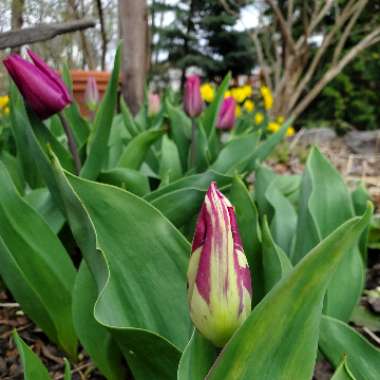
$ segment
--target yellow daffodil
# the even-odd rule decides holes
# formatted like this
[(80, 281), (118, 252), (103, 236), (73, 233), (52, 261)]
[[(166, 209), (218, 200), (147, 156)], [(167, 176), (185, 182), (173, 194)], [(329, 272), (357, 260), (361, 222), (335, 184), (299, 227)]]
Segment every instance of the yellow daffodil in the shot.
[(232, 95), (230, 90), (227, 90), (224, 95), (224, 98), (231, 97)]
[(288, 137), (292, 137), (295, 133), (295, 129), (293, 127), (289, 127), (287, 130), (286, 136)]
[(259, 125), (260, 124), (263, 122), (264, 118), (264, 117), (263, 113), (259, 112), (257, 114), (256, 112), (255, 119), (255, 124)]
[(207, 102), (210, 103), (214, 100), (215, 95), (215, 91), (213, 86), (209, 83), (204, 83), (200, 88), (202, 99)]
[(236, 117), (238, 118), (241, 114), (241, 107), (238, 105), (236, 105), (235, 114)]
[(264, 104), (264, 108), (267, 110), (269, 110), (272, 108), (273, 104), (273, 98), (270, 89), (266, 86), (262, 86), (260, 89)]
[(276, 122), (270, 122), (268, 125), (268, 131), (272, 132), (270, 133), (274, 133), (276, 132), (280, 129), (280, 125)]
[(245, 110), (249, 112), (252, 112), (254, 110), (255, 106), (253, 101), (249, 99), (248, 99), (244, 102), (244, 106), (243, 104)]
[(0, 109), (2, 109), (6, 107), (9, 103), (9, 97), (7, 96), (0, 96)]
[(253, 93), (252, 88), (250, 85), (245, 85), (241, 87), (242, 92), (244, 93), (246, 97), (248, 97), (252, 96)]
[(242, 88), (238, 87), (231, 89), (231, 94), (233, 98), (234, 98), (237, 103), (242, 103), (246, 98), (247, 97), (245, 92)]
[(279, 124), (283, 124), (284, 120), (285, 120), (284, 116), (278, 116), (276, 120)]

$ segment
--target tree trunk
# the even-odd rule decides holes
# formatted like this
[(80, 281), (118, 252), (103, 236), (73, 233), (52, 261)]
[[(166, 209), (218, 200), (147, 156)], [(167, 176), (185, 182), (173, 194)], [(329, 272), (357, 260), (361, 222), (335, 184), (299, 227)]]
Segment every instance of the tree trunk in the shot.
[(147, 69), (147, 43), (148, 39), (147, 32), (147, 7), (146, 0), (119, 0), (119, 20), (120, 34), (123, 41), (122, 83), (122, 92), (126, 102), (132, 113), (136, 114), (143, 103), (144, 97), (144, 87)]
[[(25, 0), (12, 0), (11, 7), (11, 30), (13, 31), (21, 29), (23, 25), (23, 14), (25, 2)], [(20, 48), (18, 47), (11, 50), (15, 53), (20, 53)]]
[(105, 71), (105, 65), (107, 50), (107, 42), (108, 44), (107, 34), (105, 29), (104, 14), (103, 10), (102, 1), (100, 0), (96, 0), (96, 4), (98, 12), (99, 20), (100, 24), (100, 28), (102, 43), (101, 65), (101, 69)]

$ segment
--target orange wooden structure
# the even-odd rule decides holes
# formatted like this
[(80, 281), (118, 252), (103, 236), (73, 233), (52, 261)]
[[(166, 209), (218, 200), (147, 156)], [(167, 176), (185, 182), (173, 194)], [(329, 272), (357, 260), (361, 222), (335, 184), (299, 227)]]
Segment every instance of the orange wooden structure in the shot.
[(81, 114), (84, 116), (89, 116), (90, 112), (86, 106), (85, 103), (84, 97), (87, 81), (90, 76), (94, 77), (96, 81), (100, 96), (101, 99), (105, 92), (110, 76), (110, 72), (95, 71), (71, 70), (71, 76), (73, 84), (73, 91), (74, 97), (76, 101), (79, 105)]

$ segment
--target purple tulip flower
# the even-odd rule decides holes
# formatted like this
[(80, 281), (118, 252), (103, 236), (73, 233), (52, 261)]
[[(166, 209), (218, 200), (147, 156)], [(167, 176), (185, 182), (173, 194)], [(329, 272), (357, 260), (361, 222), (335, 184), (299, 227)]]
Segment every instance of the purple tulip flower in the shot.
[(228, 130), (233, 128), (235, 121), (236, 115), (236, 103), (233, 97), (226, 97), (223, 102), (221, 106), (221, 108), (218, 115), (217, 123), (216, 127), (219, 129)]
[(189, 264), (188, 273), (188, 299), (192, 321), (200, 332), (217, 346), (222, 347), (248, 316), (251, 310), (251, 300), (252, 294), (250, 273), (240, 237), (233, 207), (229, 201), (218, 189), (214, 181), (210, 186), (207, 193), (199, 215), (192, 245), (192, 253)]
[(192, 118), (196, 117), (200, 115), (203, 109), (203, 103), (201, 95), (200, 86), (200, 78), (196, 75), (192, 75), (187, 77), (185, 85), (184, 98), (184, 104), (185, 112)]
[(28, 53), (33, 63), (25, 60), (16, 54), (12, 54), (6, 58), (3, 62), (8, 72), (14, 81), (26, 102), (41, 119), (45, 119), (60, 111), (72, 101), (71, 97), (63, 81), (56, 71), (50, 67), (35, 53), (28, 49)]

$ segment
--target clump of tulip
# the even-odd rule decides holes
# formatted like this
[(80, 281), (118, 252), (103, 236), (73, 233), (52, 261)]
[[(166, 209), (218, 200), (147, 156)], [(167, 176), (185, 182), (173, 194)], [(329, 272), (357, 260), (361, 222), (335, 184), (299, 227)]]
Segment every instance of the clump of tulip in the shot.
[(159, 113), (161, 107), (161, 103), (159, 94), (153, 93), (150, 92), (148, 95), (148, 114), (149, 116), (153, 116)]
[(222, 347), (248, 316), (251, 310), (251, 299), (252, 293), (250, 272), (243, 249), (233, 207), (229, 201), (218, 189), (213, 181), (208, 190), (197, 221), (195, 233), (192, 244), (192, 251), (188, 271), (188, 299), (192, 321), (196, 327), (203, 335), (217, 346)]
[(23, 59), (19, 55), (15, 54), (10, 55), (3, 61), (6, 68), (28, 105), (41, 119), (45, 119), (57, 113), (71, 103), (72, 99), (63, 81), (56, 71), (47, 65), (35, 52), (28, 50), (28, 54), (33, 63)]

